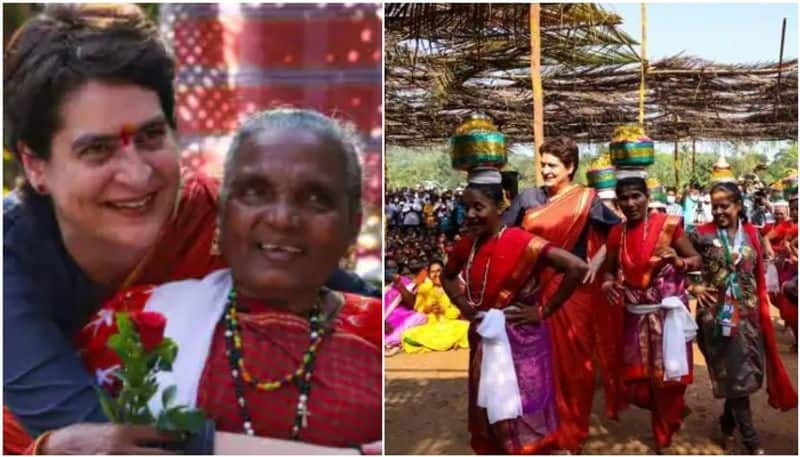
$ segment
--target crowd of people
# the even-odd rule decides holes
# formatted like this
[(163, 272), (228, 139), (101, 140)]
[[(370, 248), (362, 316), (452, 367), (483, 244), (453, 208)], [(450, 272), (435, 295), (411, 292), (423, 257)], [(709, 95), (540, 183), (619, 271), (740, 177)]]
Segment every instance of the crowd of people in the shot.
[(427, 266), (429, 262), (436, 260), (445, 260), (447, 251), (462, 228), (465, 216), (464, 207), (460, 200), (462, 190), (429, 190), (405, 188), (387, 193), (385, 211), (386, 237), (385, 259), (395, 261), (401, 266), (406, 266), (416, 271)]
[[(779, 200), (770, 202), (763, 189), (725, 177), (713, 176), (707, 190), (691, 183), (680, 196), (671, 188), (661, 200), (647, 178), (646, 167), (619, 168), (610, 195), (573, 182), (579, 159), (577, 144), (566, 136), (546, 140), (539, 150), (543, 186), (524, 190), (511, 200), (497, 168), (477, 166), (468, 170), (468, 182), (459, 199), (465, 214), (451, 246), (434, 237), (426, 247), (415, 234), (420, 230), (442, 235), (434, 224), (420, 229), (415, 217), (399, 217), (424, 206), (428, 193), (405, 190), (387, 195), (394, 205), (388, 231), (384, 302), (385, 354), (445, 350), (465, 346), (459, 330), (465, 332), (469, 349), (469, 427), (472, 448), (478, 453), (537, 453), (564, 450), (577, 453), (588, 432), (596, 369), (603, 374), (605, 415), (616, 420), (630, 404), (649, 410), (655, 450), (667, 449), (686, 416), (685, 389), (693, 380), (692, 344), (696, 341), (707, 362), (714, 397), (724, 399), (719, 423), (723, 447), (735, 446), (734, 432), (749, 454), (765, 453), (753, 423), (750, 396), (766, 383), (770, 406), (784, 411), (797, 407), (797, 395), (779, 357), (769, 307), (778, 306), (787, 325), (793, 328), (796, 348), (797, 270), (797, 178), (790, 179)], [(770, 288), (768, 270), (775, 266), (777, 284)], [(429, 336), (442, 321), (442, 339)], [(405, 232), (413, 239), (410, 250), (403, 247)], [(427, 338), (418, 338), (416, 329), (424, 327)], [(431, 259), (428, 248), (444, 255)], [(486, 138), (483, 130), (475, 141)]]

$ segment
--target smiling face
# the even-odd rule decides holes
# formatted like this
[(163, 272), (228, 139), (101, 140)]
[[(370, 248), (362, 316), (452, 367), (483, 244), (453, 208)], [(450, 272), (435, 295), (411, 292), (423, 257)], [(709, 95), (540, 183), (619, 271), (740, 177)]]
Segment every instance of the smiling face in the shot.
[(540, 159), (540, 167), (544, 187), (559, 189), (572, 181), (570, 175), (574, 172), (574, 165), (566, 166), (556, 155), (543, 153)]
[(435, 286), (441, 286), (441, 275), (443, 268), (442, 264), (438, 262), (432, 262), (429, 266), (428, 271), (428, 275)]
[(227, 177), (229, 192), (222, 214), (222, 252), (229, 263), (238, 288), (246, 295), (280, 304), (316, 293), (338, 266), (339, 261), (355, 238), (359, 227), (360, 214), (352, 214), (347, 188), (347, 175), (340, 146), (306, 130), (268, 128), (243, 140)]
[(474, 188), (467, 188), (463, 193), (462, 198), (462, 202), (465, 207), (465, 226), (468, 232), (477, 238), (497, 232), (501, 226), (500, 211), (496, 202), (484, 193)]
[(714, 191), (711, 195), (711, 209), (714, 221), (717, 226), (724, 229), (736, 226), (742, 207), (742, 203), (736, 199), (733, 193), (722, 189)]
[(50, 158), (46, 161), (27, 154), (23, 156), (27, 176), (33, 186), (43, 190), (51, 197), (63, 239), (70, 248), (74, 239), (89, 240), (94, 249), (120, 249), (129, 252), (143, 251), (153, 245), (174, 207), (179, 181), (178, 150), (163, 113), (156, 92), (131, 84), (114, 84), (90, 81), (69, 94), (60, 107), (61, 128), (53, 134)]
[(642, 220), (647, 213), (648, 209), (649, 198), (647, 194), (642, 190), (641, 186), (633, 185), (625, 185), (618, 188), (617, 193), (617, 204), (628, 222), (636, 222)]

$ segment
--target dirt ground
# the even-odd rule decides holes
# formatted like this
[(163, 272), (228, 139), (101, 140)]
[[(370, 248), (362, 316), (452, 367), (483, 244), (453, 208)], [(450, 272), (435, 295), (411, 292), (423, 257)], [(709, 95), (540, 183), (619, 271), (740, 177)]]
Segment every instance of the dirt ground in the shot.
[[(386, 384), (385, 405), (385, 448), (387, 454), (472, 454), (467, 429), (467, 407), (466, 386), (468, 350), (413, 355), (401, 354), (385, 359)], [(713, 398), (705, 362), (695, 345), (694, 383), (687, 390), (687, 403), (693, 412), (686, 419), (680, 432), (674, 436), (672, 446), (664, 453), (675, 454), (724, 454), (718, 443), (719, 437), (717, 418), (721, 413), (722, 401)], [(622, 413), (620, 422), (615, 422), (605, 418), (602, 412), (602, 387), (597, 383), (589, 437), (584, 444), (583, 454), (653, 454), (649, 412), (632, 406)], [(765, 390), (763, 387), (752, 399), (754, 423), (767, 454), (781, 454), (798, 455), (798, 411), (794, 410), (783, 413), (769, 407)], [(774, 319), (781, 358), (797, 387), (797, 354), (790, 351), (790, 334), (783, 331), (782, 321)]]

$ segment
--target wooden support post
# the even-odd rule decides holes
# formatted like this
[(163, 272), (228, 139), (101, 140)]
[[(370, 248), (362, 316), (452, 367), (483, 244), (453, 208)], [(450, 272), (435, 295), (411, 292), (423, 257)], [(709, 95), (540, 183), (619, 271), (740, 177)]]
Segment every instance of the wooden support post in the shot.
[(678, 140), (676, 135), (674, 143), (674, 163), (673, 165), (674, 169), (675, 185), (676, 189), (680, 187), (679, 178), (679, 157)]
[(782, 23), (782, 29), (780, 46), (778, 70), (776, 92), (776, 101), (774, 107), (773, 114), (777, 119), (777, 110), (780, 103), (781, 81), (782, 58), (783, 56), (786, 27), (786, 19), (784, 16)]
[(646, 84), (645, 79), (647, 68), (646, 36), (646, 5), (643, 1), (641, 4), (641, 34), (642, 34), (640, 46), (641, 61), (640, 64), (640, 78), (639, 101), (639, 114), (638, 119), (640, 127), (644, 127), (644, 115), (645, 93)]
[(537, 185), (541, 185), (542, 180), (539, 168), (539, 149), (544, 140), (543, 123), (543, 92), (541, 76), (541, 47), (540, 24), (540, 3), (532, 3), (530, 6), (530, 23), (531, 73), (533, 112), (533, 128), (534, 150), (533, 158), (535, 178)]
[(694, 179), (696, 170), (695, 166), (696, 160), (696, 140), (694, 137), (692, 140), (692, 164), (691, 171), (692, 179), (693, 177)]

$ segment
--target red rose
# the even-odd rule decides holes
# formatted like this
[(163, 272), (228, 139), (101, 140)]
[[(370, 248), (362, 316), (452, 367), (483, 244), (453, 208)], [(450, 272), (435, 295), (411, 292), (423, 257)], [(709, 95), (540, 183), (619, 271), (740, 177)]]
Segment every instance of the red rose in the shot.
[(160, 344), (164, 338), (164, 331), (166, 323), (166, 319), (162, 314), (155, 312), (150, 312), (143, 311), (139, 312), (131, 312), (130, 317), (138, 332), (144, 351), (148, 352)]

